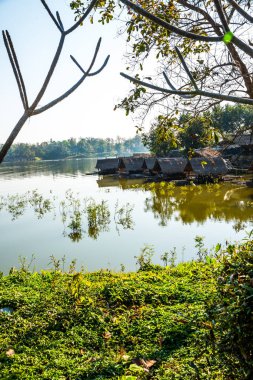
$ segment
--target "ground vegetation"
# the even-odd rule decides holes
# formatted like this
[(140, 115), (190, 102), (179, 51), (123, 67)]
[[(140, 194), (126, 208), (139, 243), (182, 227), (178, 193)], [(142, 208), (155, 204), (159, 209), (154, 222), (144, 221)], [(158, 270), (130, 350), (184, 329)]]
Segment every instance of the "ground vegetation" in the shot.
[(218, 244), (212, 254), (203, 248), (203, 241), (201, 237), (195, 240), (199, 255), (196, 261), (175, 264), (175, 252), (161, 256), (166, 267), (152, 265), (152, 249), (146, 246), (137, 258), (139, 269), (136, 273), (113, 273), (107, 269), (94, 273), (76, 272), (74, 262), (67, 271), (62, 271), (62, 261), (51, 258), (53, 269), (33, 273), (24, 260), (20, 269), (12, 269), (8, 276), (1, 276), (0, 283), (0, 316), (1, 355), (0, 365), (2, 379), (119, 379), (123, 380), (154, 379), (207, 379), (240, 380), (251, 379), (253, 374), (252, 329), (252, 293), (253, 263), (252, 259), (253, 243), (250, 236), (239, 245), (228, 244), (223, 251)]

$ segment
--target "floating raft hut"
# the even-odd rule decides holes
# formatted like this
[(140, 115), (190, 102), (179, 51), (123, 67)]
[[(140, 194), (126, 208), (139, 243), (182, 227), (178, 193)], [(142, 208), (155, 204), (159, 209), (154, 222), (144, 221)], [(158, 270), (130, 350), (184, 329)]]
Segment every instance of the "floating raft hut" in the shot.
[(130, 174), (144, 173), (143, 172), (145, 167), (144, 158), (142, 157), (127, 157), (125, 158), (119, 158), (119, 162), (118, 169), (119, 173)]
[(186, 158), (182, 158), (177, 157), (179, 158), (157, 158), (154, 166), (153, 171), (157, 173), (157, 174), (161, 174), (172, 177), (179, 177), (181, 178), (186, 176), (186, 168), (188, 161)]
[(108, 158), (104, 159), (99, 159), (97, 160), (96, 169), (98, 169), (100, 175), (101, 174), (113, 174), (117, 172), (119, 164), (119, 159), (117, 158)]
[(186, 170), (189, 174), (191, 171), (193, 175), (194, 174), (198, 176), (221, 176), (227, 174), (228, 170), (227, 164), (223, 158), (219, 157), (208, 158), (206, 157), (199, 157), (197, 158), (193, 158), (189, 160), (189, 164), (187, 166)]
[(154, 172), (154, 167), (157, 159), (155, 158), (157, 157), (148, 157), (144, 159), (144, 165), (143, 163), (144, 169), (144, 171), (149, 174), (153, 174)]
[(118, 158), (98, 159), (96, 166), (100, 174), (122, 174), (131, 177), (132, 175), (140, 177), (147, 177), (147, 175), (167, 178), (170, 179), (183, 179), (190, 176), (206, 180), (214, 178), (218, 178), (226, 174), (229, 169), (225, 160), (221, 157), (216, 155), (211, 157), (196, 157), (189, 159), (182, 157), (167, 158), (143, 157), (124, 157)]

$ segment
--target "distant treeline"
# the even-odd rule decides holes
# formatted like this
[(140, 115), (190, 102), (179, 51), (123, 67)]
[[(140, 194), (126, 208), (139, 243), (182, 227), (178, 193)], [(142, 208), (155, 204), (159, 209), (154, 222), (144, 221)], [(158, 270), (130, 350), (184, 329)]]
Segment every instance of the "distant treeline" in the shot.
[(115, 139), (109, 138), (104, 139), (96, 138), (83, 138), (77, 139), (73, 138), (61, 141), (56, 141), (50, 140), (49, 142), (45, 142), (34, 144), (22, 143), (14, 144), (11, 148), (4, 161), (36, 160), (39, 159), (43, 160), (60, 159), (71, 157), (88, 157), (103, 156), (122, 155), (147, 151), (147, 150), (142, 143), (140, 136), (136, 135), (135, 137), (128, 139), (119, 138)]

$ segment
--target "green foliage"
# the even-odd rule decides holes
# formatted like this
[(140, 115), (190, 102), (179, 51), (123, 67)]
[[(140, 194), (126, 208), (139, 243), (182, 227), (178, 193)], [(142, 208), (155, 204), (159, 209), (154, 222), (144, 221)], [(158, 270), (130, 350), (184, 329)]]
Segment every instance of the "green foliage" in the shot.
[(173, 248), (173, 249), (168, 252), (164, 252), (161, 256), (161, 260), (162, 260), (165, 266), (170, 265), (171, 267), (175, 267), (176, 266), (176, 262), (177, 256), (176, 247)]
[(151, 152), (159, 156), (168, 156), (171, 150), (177, 148), (184, 149), (189, 152), (192, 149), (218, 144), (219, 140), (227, 134), (239, 134), (245, 131), (252, 132), (253, 118), (253, 108), (249, 106), (239, 105), (227, 105), (223, 107), (217, 105), (210, 111), (206, 111), (196, 116), (184, 113), (180, 115), (178, 119), (174, 117), (164, 116), (160, 115), (152, 125), (149, 132), (141, 134), (143, 143)]
[(178, 124), (176, 118), (170, 118), (160, 115), (152, 125), (148, 133), (142, 133), (142, 139), (144, 146), (148, 148), (150, 151), (158, 156), (167, 156), (171, 149), (175, 149), (179, 146), (180, 142), (178, 138), (181, 128)]
[(224, 252), (217, 245), (216, 258), (208, 263), (194, 261), (164, 268), (152, 265), (151, 258), (153, 250), (149, 246), (143, 249), (141, 261), (142, 270), (135, 273), (113, 273), (107, 270), (93, 273), (73, 272), (73, 266), (65, 274), (60, 270), (61, 262), (55, 262), (53, 270), (43, 270), (39, 273), (30, 273), (29, 268), (11, 271), (9, 275), (0, 277), (0, 335), (1, 343), (0, 364), (1, 378), (6, 379), (38, 380), (45, 379), (101, 379), (136, 380), (147, 379), (165, 380), (169, 379), (210, 380), (244, 380), (252, 377), (252, 335), (253, 243), (251, 237), (240, 245), (229, 245)]
[[(215, 24), (214, 20), (219, 19), (220, 15), (212, 1), (204, 0), (192, 6), (191, 2), (182, 1), (140, 0), (137, 4), (153, 15), (169, 23), (183, 32), (189, 32), (204, 36), (216, 36), (223, 37), (224, 44), (220, 43), (218, 50), (213, 50), (211, 42), (198, 41), (193, 38), (184, 38), (179, 34), (170, 31), (166, 29), (133, 11), (128, 6), (120, 19), (124, 22), (126, 38), (130, 52), (127, 56), (127, 70), (135, 70), (137, 79), (143, 74), (144, 80), (150, 80), (150, 61), (156, 59), (157, 73), (151, 77), (158, 86), (162, 71), (166, 73), (171, 80), (172, 84), (178, 82), (179, 88), (183, 90), (192, 90), (193, 86), (181, 73), (178, 63), (178, 58), (175, 52), (175, 46), (179, 49), (185, 59), (195, 81), (201, 89), (205, 88), (209, 92), (213, 92), (215, 87), (219, 93), (235, 94), (240, 97), (240, 91), (245, 91), (251, 97), (251, 90), (246, 78), (250, 76), (250, 64), (249, 57), (240, 58), (232, 46), (234, 33), (233, 25), (237, 25), (236, 36), (244, 34), (247, 41), (251, 35), (245, 36), (245, 30), (250, 31), (250, 20), (243, 20), (230, 3), (225, 1), (221, 3), (222, 12), (227, 18), (228, 26), (233, 32), (229, 30), (223, 35), (224, 31)], [(158, 104), (159, 108), (163, 105), (166, 111), (170, 110), (173, 116), (177, 115), (180, 105), (182, 110), (194, 111), (199, 112), (215, 102), (205, 98), (179, 99), (173, 96), (169, 98), (164, 94), (140, 90), (140, 86), (136, 84), (133, 90), (116, 106), (125, 109), (126, 113), (133, 112), (139, 109), (141, 114), (143, 110), (147, 111)], [(109, 22), (113, 17), (118, 18), (122, 4), (113, 0), (99, 0), (95, 8), (96, 19), (103, 24)], [(87, 0), (70, 2), (73, 10), (78, 17), (84, 12), (88, 4)], [(239, 5), (248, 13), (249, 3), (243, 2)], [(238, 91), (238, 80), (243, 88)], [(229, 66), (232, 70), (224, 70)], [(119, 9), (115, 8), (118, 3)]]
[(206, 259), (208, 252), (206, 248), (204, 246), (204, 237), (202, 236), (196, 236), (194, 240), (195, 240), (195, 248), (197, 248), (197, 254), (199, 261), (204, 261)]
[(213, 341), (224, 365), (236, 371), (236, 367), (240, 362), (240, 372), (250, 379), (253, 375), (253, 348), (252, 344), (253, 340), (252, 318), (253, 312), (253, 241), (251, 238), (252, 232), (247, 240), (240, 245), (228, 245), (227, 249), (219, 257), (220, 264), (217, 270), (217, 293), (213, 307), (209, 310), (210, 316), (215, 319), (214, 334), (215, 338)]
[(217, 142), (218, 128), (216, 131), (213, 127), (210, 117), (209, 113), (203, 113), (205, 114), (193, 117), (190, 115), (181, 115), (179, 119), (179, 125), (181, 126), (181, 130), (179, 134), (180, 146), (185, 148), (188, 152), (191, 149), (204, 147), (205, 146), (211, 146)]
[(90, 157), (99, 156), (120, 155), (146, 151), (141, 141), (140, 135), (129, 139), (119, 138), (115, 139), (108, 138), (106, 139), (94, 138), (82, 138), (78, 140), (72, 138), (68, 140), (58, 141), (43, 142), (39, 144), (14, 144), (11, 148), (6, 157), (5, 161), (38, 160), (61, 159), (75, 157)]
[(154, 255), (155, 251), (153, 246), (147, 245), (145, 244), (140, 253), (139, 256), (135, 256), (136, 260), (137, 259), (136, 263), (139, 267), (139, 270), (145, 270), (149, 269), (152, 265), (152, 258)]
[(235, 134), (242, 133), (245, 131), (252, 131), (253, 119), (253, 109), (251, 106), (241, 105), (230, 105), (228, 104), (223, 107), (219, 106), (215, 106), (210, 114), (211, 121), (214, 128), (218, 129), (222, 133), (230, 133)]
[(204, 114), (200, 116), (193, 117), (188, 114), (182, 114), (178, 119), (159, 115), (156, 121), (151, 127), (149, 133), (142, 133), (142, 139), (143, 143), (150, 151), (158, 156), (168, 156), (171, 150), (177, 148), (183, 149), (187, 151), (196, 148), (213, 145), (217, 141), (217, 137), (219, 133), (218, 129), (213, 128), (211, 119), (209, 114)]

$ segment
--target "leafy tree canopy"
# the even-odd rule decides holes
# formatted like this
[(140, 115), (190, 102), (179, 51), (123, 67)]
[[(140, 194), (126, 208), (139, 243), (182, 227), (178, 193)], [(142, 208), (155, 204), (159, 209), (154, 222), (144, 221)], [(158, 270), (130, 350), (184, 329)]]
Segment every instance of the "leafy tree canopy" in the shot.
[(218, 128), (221, 132), (226, 133), (238, 134), (244, 132), (253, 132), (253, 107), (249, 106), (241, 105), (239, 104), (235, 106), (227, 104), (224, 108), (219, 105), (214, 107), (211, 113), (211, 117), (214, 128)]
[(178, 118), (170, 118), (160, 115), (152, 125), (149, 132), (142, 134), (142, 139), (145, 146), (149, 148), (151, 152), (160, 156), (164, 156), (168, 155), (171, 149), (179, 148), (183, 148), (187, 150), (208, 146), (215, 144), (223, 137), (225, 138), (227, 134), (237, 135), (245, 132), (252, 132), (253, 128), (253, 107), (238, 104), (237, 106), (227, 105), (221, 107), (220, 105), (216, 106), (210, 111), (206, 111), (194, 117), (189, 113), (183, 114)]
[[(127, 56), (128, 71), (134, 71), (135, 84), (133, 89), (118, 106), (124, 108), (128, 112), (141, 111), (144, 116), (154, 105), (161, 104), (165, 107), (166, 113), (170, 109), (171, 114), (175, 115), (179, 109), (198, 112), (206, 110), (212, 105), (217, 104), (231, 96), (237, 102), (248, 102), (253, 104), (253, 95), (252, 62), (253, 52), (251, 38), (251, 30), (253, 19), (250, 15), (251, 2), (243, 0), (238, 3), (233, 0), (214, 1), (204, 0), (200, 1), (178, 0), (140, 0), (137, 5), (131, 1), (120, 0), (118, 4), (121, 8), (123, 3), (128, 5), (125, 15), (125, 26), (126, 38), (133, 51)], [(116, 10), (116, 1), (110, 0), (100, 0), (97, 4), (97, 10), (100, 15), (99, 21), (103, 23), (111, 21)], [(76, 13), (77, 17), (83, 13), (89, 2), (80, 0), (71, 2), (71, 6)], [(150, 72), (149, 63), (152, 58), (156, 59), (156, 73)], [(178, 93), (177, 89), (188, 93), (182, 97), (173, 96)], [(199, 93), (205, 93), (204, 97), (195, 96)], [(151, 86), (147, 92), (144, 86)], [(163, 21), (159, 23), (155, 17)], [(173, 92), (174, 87), (174, 95), (167, 91)]]

